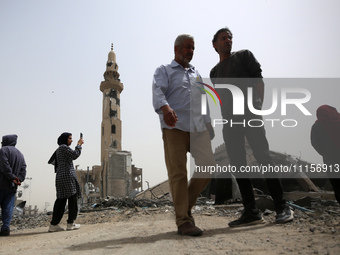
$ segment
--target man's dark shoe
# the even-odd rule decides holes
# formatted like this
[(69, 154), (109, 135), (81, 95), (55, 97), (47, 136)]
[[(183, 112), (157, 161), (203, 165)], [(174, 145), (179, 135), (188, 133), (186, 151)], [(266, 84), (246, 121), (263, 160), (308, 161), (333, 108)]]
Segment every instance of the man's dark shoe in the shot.
[(264, 224), (266, 221), (263, 219), (262, 214), (260, 211), (258, 211), (254, 213), (250, 212), (243, 212), (243, 213), (240, 218), (236, 220), (229, 223), (229, 227), (240, 227), (254, 225), (260, 224)]
[(6, 231), (2, 231), (0, 232), (0, 236), (9, 236), (10, 234), (10, 230), (4, 230)]
[(294, 218), (293, 214), (295, 213), (290, 209), (290, 208), (287, 204), (282, 211), (278, 211), (276, 216), (276, 220), (275, 222), (279, 224), (286, 223), (292, 221)]
[(201, 236), (203, 232), (202, 230), (195, 226), (190, 222), (187, 222), (178, 227), (178, 231), (177, 234), (179, 235), (196, 236)]

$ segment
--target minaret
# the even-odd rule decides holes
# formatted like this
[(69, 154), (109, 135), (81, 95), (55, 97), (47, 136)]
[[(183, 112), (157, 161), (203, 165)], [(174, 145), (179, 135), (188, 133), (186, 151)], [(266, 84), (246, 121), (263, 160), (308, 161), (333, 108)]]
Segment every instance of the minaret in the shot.
[(106, 70), (103, 75), (105, 80), (101, 82), (100, 86), (100, 90), (103, 94), (103, 111), (101, 129), (101, 158), (102, 166), (106, 165), (109, 157), (109, 152), (116, 152), (122, 150), (122, 146), (121, 142), (122, 138), (122, 126), (120, 116), (120, 94), (123, 89), (123, 84), (120, 82), (118, 70), (118, 66), (116, 60), (116, 55), (113, 50), (113, 44), (111, 44), (111, 50), (108, 55), (108, 59), (106, 65)]
[[(132, 164), (132, 155), (130, 151), (122, 150), (122, 127), (120, 111), (120, 94), (123, 89), (123, 84), (120, 82), (118, 70), (118, 66), (116, 62), (116, 55), (113, 50), (113, 46), (111, 43), (111, 50), (108, 55), (108, 59), (106, 63), (106, 70), (104, 73), (104, 80), (100, 85), (100, 90), (103, 94), (103, 104), (101, 130), (101, 166), (93, 166), (91, 178), (88, 173), (86, 179), (83, 171), (78, 172), (81, 182), (87, 184), (90, 182), (100, 189), (100, 195), (103, 199), (108, 196), (119, 197), (123, 197), (130, 196), (139, 192), (142, 190), (142, 169)], [(87, 194), (88, 198), (93, 196)]]

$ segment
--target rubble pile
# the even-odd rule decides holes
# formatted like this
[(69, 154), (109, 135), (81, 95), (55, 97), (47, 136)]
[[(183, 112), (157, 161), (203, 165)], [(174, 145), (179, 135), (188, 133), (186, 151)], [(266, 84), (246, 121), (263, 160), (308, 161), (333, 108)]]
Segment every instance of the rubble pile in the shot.
[[(170, 200), (166, 199), (153, 200), (149, 199), (142, 199), (122, 198), (108, 198), (104, 199), (98, 199), (98, 200), (92, 207), (97, 209), (110, 207), (114, 209), (129, 208), (133, 208), (138, 207), (142, 208), (155, 207), (164, 207), (165, 205), (172, 206), (173, 204)], [(86, 211), (91, 210), (88, 206), (87, 208), (83, 208), (82, 211)]]
[(25, 229), (29, 229), (41, 227), (48, 226), (51, 220), (51, 215), (47, 215), (46, 213), (39, 213), (36, 217), (30, 216), (26, 216), (15, 214), (13, 215), (11, 223), (11, 229), (13, 230), (17, 229), (18, 230)]
[[(294, 217), (295, 217), (294, 221), (290, 223), (282, 226), (285, 228), (289, 227), (290, 228), (297, 228), (301, 232), (305, 232), (309, 231), (313, 233), (328, 233), (340, 235), (340, 209), (339, 205), (323, 205), (319, 203), (314, 203), (311, 208), (314, 212), (304, 212), (295, 208), (294, 213)], [(275, 217), (275, 213), (271, 215), (270, 214), (271, 222), (274, 222)]]
[[(128, 219), (146, 216), (159, 217), (165, 218), (168, 217), (174, 218), (174, 212), (172, 202), (167, 199), (159, 200), (141, 199), (119, 198), (109, 198), (98, 200), (93, 204), (81, 208), (79, 215), (77, 219), (77, 223), (84, 224), (95, 224), (109, 222), (127, 221)], [(294, 221), (281, 226), (283, 229), (288, 228), (293, 228), (297, 229), (301, 232), (324, 233), (328, 233), (336, 235), (340, 235), (340, 205), (335, 201), (324, 201), (317, 199), (304, 199), (302, 206), (296, 206), (300, 201), (294, 201)], [(228, 222), (237, 218), (241, 215), (243, 207), (240, 203), (231, 202), (223, 205), (214, 205), (212, 201), (203, 197), (198, 199), (196, 204), (193, 209), (193, 215), (198, 221), (203, 217), (223, 217), (227, 226)], [(39, 213), (37, 217), (22, 217), (19, 215), (14, 215), (11, 225), (11, 229), (16, 230), (41, 227), (48, 227), (51, 217), (45, 213)], [(266, 221), (271, 224), (275, 225), (275, 219), (276, 213), (270, 209), (262, 209)], [(68, 215), (64, 215), (62, 223), (66, 221)]]

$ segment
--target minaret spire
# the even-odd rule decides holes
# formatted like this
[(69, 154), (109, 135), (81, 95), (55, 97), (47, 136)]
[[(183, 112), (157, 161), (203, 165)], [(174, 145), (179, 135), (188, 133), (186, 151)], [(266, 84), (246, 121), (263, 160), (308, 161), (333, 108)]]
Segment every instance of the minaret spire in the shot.
[(108, 158), (108, 150), (112, 149), (116, 151), (122, 151), (121, 140), (121, 130), (120, 107), (120, 95), (123, 89), (123, 84), (120, 82), (118, 70), (118, 66), (116, 62), (116, 55), (112, 49), (113, 47), (113, 43), (111, 43), (111, 50), (108, 55), (108, 59), (106, 65), (106, 71), (104, 72), (104, 76), (105, 80), (101, 83), (100, 87), (100, 91), (103, 92), (103, 108), (102, 131), (102, 154), (101, 152), (102, 161)]
[(108, 59), (106, 63), (106, 70), (104, 74), (105, 81), (106, 80), (119, 80), (118, 66), (116, 60), (116, 55), (114, 51), (113, 50), (113, 43), (111, 43), (111, 50), (108, 55)]

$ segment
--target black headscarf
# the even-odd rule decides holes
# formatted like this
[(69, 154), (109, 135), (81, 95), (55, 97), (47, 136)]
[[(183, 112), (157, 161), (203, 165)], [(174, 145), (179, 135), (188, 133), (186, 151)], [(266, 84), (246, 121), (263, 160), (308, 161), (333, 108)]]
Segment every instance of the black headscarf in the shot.
[(63, 144), (68, 145), (68, 140), (69, 136), (73, 135), (72, 134), (67, 132), (65, 132), (63, 133), (59, 136), (57, 141), (58, 145), (62, 145)]
[[(63, 144), (68, 145), (68, 140), (69, 136), (73, 135), (72, 134), (67, 132), (62, 133), (59, 137), (58, 136), (57, 143), (58, 145), (62, 145)], [(56, 150), (51, 157), (48, 162), (48, 164), (50, 164), (54, 165), (55, 171), (55, 173), (57, 169), (57, 165)]]

